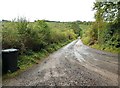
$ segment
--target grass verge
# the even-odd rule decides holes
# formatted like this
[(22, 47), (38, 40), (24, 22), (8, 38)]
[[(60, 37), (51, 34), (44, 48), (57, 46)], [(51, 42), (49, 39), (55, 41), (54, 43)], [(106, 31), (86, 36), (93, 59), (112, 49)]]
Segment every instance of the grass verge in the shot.
[(103, 45), (96, 44), (92, 45), (89, 47), (94, 48), (100, 50), (107, 51), (105, 52), (110, 52), (116, 54), (120, 53), (120, 49), (119, 48), (111, 47), (113, 46), (109, 46)]
[(86, 40), (88, 39), (84, 40), (86, 39), (81, 39), (83, 43), (84, 44), (90, 47), (95, 49), (104, 51), (109, 52), (115, 54), (116, 54), (120, 53), (120, 49), (112, 46), (107, 45), (103, 44), (105, 45), (95, 44), (89, 45), (89, 41)]

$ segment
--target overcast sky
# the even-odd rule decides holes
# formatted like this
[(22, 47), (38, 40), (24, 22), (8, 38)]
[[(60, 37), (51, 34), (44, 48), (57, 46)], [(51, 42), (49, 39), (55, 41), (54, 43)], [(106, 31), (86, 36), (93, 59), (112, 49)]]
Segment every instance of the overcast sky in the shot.
[(94, 19), (94, 11), (92, 11), (93, 3), (96, 0), (0, 0), (0, 20), (2, 19), (11, 20), (18, 17), (18, 16), (22, 17), (26, 17), (29, 21), (33, 21), (39, 19), (51, 20), (58, 21), (74, 21), (78, 20), (85, 21), (93, 21)]

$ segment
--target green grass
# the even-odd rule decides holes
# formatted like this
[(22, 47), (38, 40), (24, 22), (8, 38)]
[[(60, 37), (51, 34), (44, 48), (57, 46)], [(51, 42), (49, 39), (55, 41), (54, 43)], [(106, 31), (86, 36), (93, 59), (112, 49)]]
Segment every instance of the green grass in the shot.
[(89, 46), (96, 49), (101, 50), (108, 52), (110, 52), (116, 54), (120, 53), (120, 49), (119, 48), (111, 47), (113, 46), (109, 46), (103, 45), (95, 44), (91, 46)]
[(61, 30), (68, 28), (69, 28), (70, 24), (66, 22), (67, 23), (63, 22), (58, 23), (56, 22), (47, 22), (48, 26), (51, 28), (55, 28)]
[(86, 30), (90, 28), (92, 25), (90, 25), (80, 24), (79, 26), (82, 30)]

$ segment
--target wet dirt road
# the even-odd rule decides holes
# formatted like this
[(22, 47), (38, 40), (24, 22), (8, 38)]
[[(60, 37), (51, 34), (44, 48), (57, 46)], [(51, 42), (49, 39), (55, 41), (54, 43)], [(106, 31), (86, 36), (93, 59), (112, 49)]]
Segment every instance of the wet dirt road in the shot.
[(55, 52), (49, 56), (41, 63), (35, 66), (23, 73), (17, 77), (12, 79), (6, 80), (3, 81), (3, 86), (118, 86), (118, 56), (114, 54), (108, 53), (90, 48), (84, 45), (83, 44), (80, 39), (79, 39), (72, 42)]

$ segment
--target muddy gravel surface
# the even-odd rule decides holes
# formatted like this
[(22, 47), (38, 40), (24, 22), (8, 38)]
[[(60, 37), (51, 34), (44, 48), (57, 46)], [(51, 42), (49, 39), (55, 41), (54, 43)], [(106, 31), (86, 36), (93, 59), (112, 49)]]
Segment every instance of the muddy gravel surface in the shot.
[(47, 57), (44, 61), (19, 75), (19, 76), (16, 77), (11, 79), (3, 80), (3, 86), (118, 86), (118, 55), (108, 53), (94, 49), (84, 45), (83, 44), (80, 39), (78, 39), (74, 41), (65, 46)]

